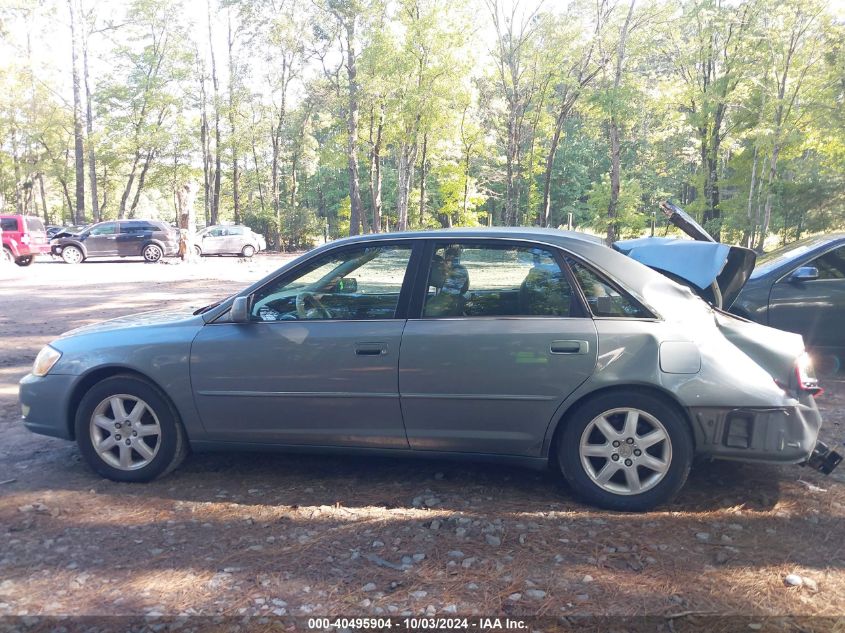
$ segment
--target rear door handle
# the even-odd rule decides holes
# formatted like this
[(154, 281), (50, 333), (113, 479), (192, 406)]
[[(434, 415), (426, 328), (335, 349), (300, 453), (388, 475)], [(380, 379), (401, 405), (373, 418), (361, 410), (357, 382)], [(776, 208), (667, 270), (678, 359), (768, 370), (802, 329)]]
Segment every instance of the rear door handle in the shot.
[(388, 346), (386, 343), (376, 342), (361, 342), (355, 344), (355, 354), (361, 356), (375, 356), (386, 355), (388, 352)]
[(553, 354), (587, 354), (589, 351), (589, 342), (581, 340), (554, 340), (550, 346), (550, 352)]

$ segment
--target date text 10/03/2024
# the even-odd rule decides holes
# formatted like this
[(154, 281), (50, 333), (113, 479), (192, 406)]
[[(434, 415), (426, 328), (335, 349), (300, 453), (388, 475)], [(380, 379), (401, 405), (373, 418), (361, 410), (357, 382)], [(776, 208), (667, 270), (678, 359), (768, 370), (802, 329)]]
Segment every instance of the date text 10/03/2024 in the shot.
[(525, 620), (517, 619), (492, 617), (456, 618), (411, 617), (401, 618), (388, 618), (309, 618), (307, 624), (308, 629), (317, 630), (379, 630), (396, 628), (409, 631), (432, 630), (521, 630), (528, 628)]

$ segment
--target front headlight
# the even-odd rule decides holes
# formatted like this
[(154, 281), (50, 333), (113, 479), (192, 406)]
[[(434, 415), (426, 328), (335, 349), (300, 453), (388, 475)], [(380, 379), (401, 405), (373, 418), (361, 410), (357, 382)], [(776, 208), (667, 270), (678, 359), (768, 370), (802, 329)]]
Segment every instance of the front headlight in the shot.
[(62, 353), (48, 345), (39, 352), (33, 364), (32, 373), (33, 375), (41, 377), (46, 375), (61, 357)]

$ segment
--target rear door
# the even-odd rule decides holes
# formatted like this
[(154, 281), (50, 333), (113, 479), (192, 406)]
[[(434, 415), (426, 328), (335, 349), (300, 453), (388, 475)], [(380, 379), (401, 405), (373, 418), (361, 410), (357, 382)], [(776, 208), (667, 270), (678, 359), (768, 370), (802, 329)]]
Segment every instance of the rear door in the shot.
[(152, 232), (152, 228), (148, 223), (143, 221), (132, 220), (119, 222), (119, 233), (116, 240), (118, 253), (121, 256), (137, 256), (141, 254), (141, 248), (143, 244)]
[(417, 299), (422, 303), (416, 318), (409, 319), (402, 338), (399, 379), (403, 415), (410, 445), (413, 449), (532, 456), (539, 456), (547, 428), (561, 402), (591, 375), (596, 362), (597, 331), (577, 293), (564, 262), (550, 247), (524, 242), (459, 240), (435, 243)]

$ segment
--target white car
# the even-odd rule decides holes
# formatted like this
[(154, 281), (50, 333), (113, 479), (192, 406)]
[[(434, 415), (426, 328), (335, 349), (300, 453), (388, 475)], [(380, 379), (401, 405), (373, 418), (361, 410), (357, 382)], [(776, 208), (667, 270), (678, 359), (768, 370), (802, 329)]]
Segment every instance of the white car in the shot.
[(248, 227), (240, 225), (215, 225), (206, 228), (198, 233), (194, 242), (194, 247), (198, 255), (222, 255), (227, 254), (240, 255), (244, 257), (251, 257), (257, 252), (266, 249), (266, 243), (263, 236), (254, 232)]

